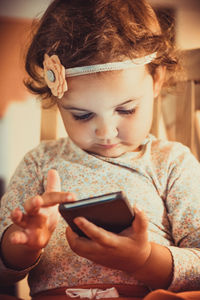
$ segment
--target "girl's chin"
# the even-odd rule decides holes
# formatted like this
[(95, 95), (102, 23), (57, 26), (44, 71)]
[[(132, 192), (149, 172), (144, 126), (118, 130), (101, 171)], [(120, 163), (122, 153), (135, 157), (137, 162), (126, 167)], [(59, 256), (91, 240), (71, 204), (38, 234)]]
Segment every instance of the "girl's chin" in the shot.
[(116, 147), (112, 146), (114, 147), (101, 147), (97, 148), (97, 147), (89, 149), (88, 152), (102, 156), (106, 157), (110, 157), (113, 158), (118, 157), (125, 153), (126, 152), (124, 148), (124, 151), (120, 146)]
[(141, 146), (135, 147), (120, 145), (119, 145), (115, 147), (105, 148), (95, 148), (89, 150), (88, 152), (102, 156), (107, 157), (114, 158), (119, 157), (128, 152), (140, 152), (141, 148)]

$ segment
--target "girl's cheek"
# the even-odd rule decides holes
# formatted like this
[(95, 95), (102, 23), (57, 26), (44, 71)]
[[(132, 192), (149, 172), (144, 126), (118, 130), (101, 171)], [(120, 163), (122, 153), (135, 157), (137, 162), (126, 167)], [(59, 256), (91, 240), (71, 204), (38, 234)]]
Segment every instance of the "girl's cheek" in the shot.
[(70, 129), (70, 133), (71, 137), (72, 137), (77, 140), (82, 141), (83, 141), (92, 135), (92, 130), (91, 125), (90, 127), (88, 123), (80, 122), (74, 122)]
[(132, 134), (132, 132), (135, 128), (136, 126), (137, 128), (135, 120), (131, 115), (129, 118), (125, 118), (120, 124), (119, 129), (123, 135), (127, 135), (128, 136)]
[(128, 143), (134, 143), (139, 140), (143, 138), (143, 135), (146, 135), (146, 132), (147, 130), (144, 125), (144, 121), (140, 122), (136, 117), (131, 117), (133, 118), (126, 119), (123, 123), (119, 129), (119, 137)]

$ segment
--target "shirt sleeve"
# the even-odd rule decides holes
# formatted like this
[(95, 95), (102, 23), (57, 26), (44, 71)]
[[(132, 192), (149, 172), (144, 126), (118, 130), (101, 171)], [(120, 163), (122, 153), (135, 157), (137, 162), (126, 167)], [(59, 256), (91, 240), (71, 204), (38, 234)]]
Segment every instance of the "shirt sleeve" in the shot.
[[(10, 216), (11, 211), (17, 207), (23, 210), (23, 205), (25, 200), (37, 194), (41, 194), (43, 191), (43, 187), (41, 175), (40, 168), (37, 162), (36, 158), (37, 154), (33, 152), (29, 152), (24, 158), (16, 170), (9, 184), (6, 192), (2, 198), (0, 202), (0, 239), (1, 241), (6, 230), (12, 223)], [(38, 260), (36, 264), (24, 270), (19, 271), (10, 269), (5, 265), (0, 254), (0, 280), (1, 284), (11, 284), (25, 277), (28, 272), (40, 261)]]
[(168, 187), (166, 201), (166, 207), (168, 211), (168, 215), (171, 226), (172, 235), (175, 246), (168, 247), (171, 252), (173, 259), (173, 279), (171, 284), (169, 290), (176, 292), (177, 291), (192, 290), (198, 290), (200, 286), (200, 208), (200, 164), (186, 147), (180, 156), (179, 155), (170, 166), (169, 171)]

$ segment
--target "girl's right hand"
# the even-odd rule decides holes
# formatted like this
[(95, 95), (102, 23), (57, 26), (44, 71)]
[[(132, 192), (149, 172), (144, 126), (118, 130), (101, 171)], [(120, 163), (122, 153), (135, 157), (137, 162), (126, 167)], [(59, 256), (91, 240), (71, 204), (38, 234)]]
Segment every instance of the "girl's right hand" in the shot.
[(72, 201), (76, 199), (72, 193), (61, 192), (61, 187), (59, 175), (57, 171), (52, 169), (48, 172), (47, 179), (47, 183), (46, 190), (44, 194), (40, 196), (38, 195), (27, 200), (24, 205), (25, 213), (24, 213), (17, 207), (11, 214), (11, 218), (14, 224), (17, 225), (18, 230), (13, 232), (10, 236), (10, 240), (12, 244), (19, 245), (25, 245), (32, 250), (39, 250), (45, 247), (48, 243), (52, 234), (55, 229), (59, 219), (60, 215), (58, 211), (58, 204), (63, 202)]

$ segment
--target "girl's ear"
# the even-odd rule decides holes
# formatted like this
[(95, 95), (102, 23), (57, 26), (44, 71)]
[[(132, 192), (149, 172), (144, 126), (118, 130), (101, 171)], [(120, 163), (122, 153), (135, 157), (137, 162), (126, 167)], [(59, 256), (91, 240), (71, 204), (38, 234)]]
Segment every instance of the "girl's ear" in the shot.
[(153, 85), (154, 91), (154, 96), (155, 98), (158, 97), (159, 94), (165, 79), (166, 69), (167, 68), (163, 66), (159, 66), (159, 68), (158, 66), (153, 77), (154, 83), (154, 87)]

